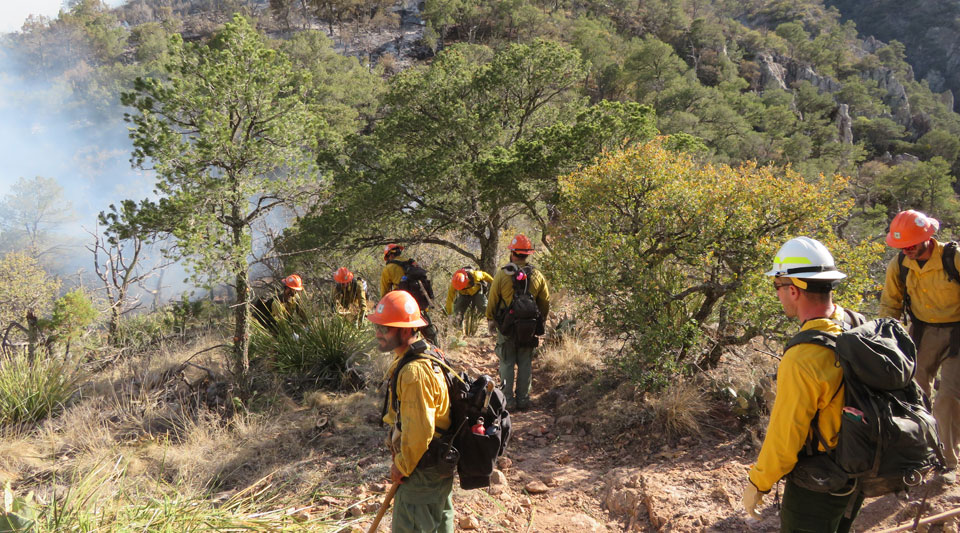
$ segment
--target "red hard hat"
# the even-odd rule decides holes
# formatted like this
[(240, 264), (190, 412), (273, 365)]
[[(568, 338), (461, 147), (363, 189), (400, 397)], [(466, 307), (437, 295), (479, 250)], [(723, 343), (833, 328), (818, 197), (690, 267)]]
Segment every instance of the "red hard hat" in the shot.
[(886, 243), (891, 247), (900, 249), (910, 247), (930, 239), (939, 230), (939, 222), (935, 219), (931, 218), (920, 212), (912, 210), (906, 210), (897, 214), (890, 225), (890, 229), (886, 237)]
[(454, 273), (452, 280), (452, 285), (455, 290), (462, 290), (468, 288), (470, 285), (470, 277), (465, 269), (460, 269)]
[(384, 260), (386, 260), (388, 255), (395, 250), (401, 252), (405, 249), (402, 245), (391, 243), (386, 245), (383, 251)]
[(283, 279), (284, 285), (289, 288), (296, 291), (303, 291), (303, 285), (302, 280), (300, 276), (296, 274), (292, 274)]
[(345, 267), (340, 267), (336, 272), (334, 276), (334, 280), (338, 283), (342, 284), (346, 284), (354, 279), (354, 274), (350, 270)]
[(367, 315), (367, 319), (375, 324), (393, 327), (420, 327), (427, 326), (427, 322), (421, 317), (419, 306), (414, 298), (407, 291), (395, 290), (386, 294), (377, 305), (372, 313)]
[(512, 240), (508, 248), (510, 250), (522, 254), (530, 254), (534, 252), (534, 248), (530, 239), (523, 234), (517, 234)]

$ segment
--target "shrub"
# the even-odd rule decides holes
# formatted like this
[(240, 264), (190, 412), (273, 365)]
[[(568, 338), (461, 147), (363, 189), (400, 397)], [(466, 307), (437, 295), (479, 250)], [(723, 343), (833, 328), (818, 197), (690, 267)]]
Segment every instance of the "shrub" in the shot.
[(301, 319), (295, 316), (278, 321), (275, 335), (255, 321), (251, 321), (251, 358), (269, 358), (278, 373), (314, 383), (323, 388), (338, 389), (361, 385), (356, 382), (355, 366), (375, 345), (373, 332), (363, 324), (359, 326), (352, 320), (343, 318), (338, 315), (322, 316), (305, 304), (306, 318)]
[(69, 292), (54, 302), (53, 311), (48, 325), (52, 332), (60, 339), (64, 341), (71, 341), (79, 338), (98, 316), (98, 312), (90, 298), (86, 295), (82, 289), (76, 289)]
[(862, 243), (851, 245), (838, 238), (833, 228), (845, 220), (853, 202), (842, 200), (846, 181), (838, 176), (809, 183), (789, 168), (760, 167), (750, 162), (739, 167), (700, 165), (694, 157), (667, 149), (662, 138), (624, 151), (608, 154), (589, 167), (561, 179), (561, 200), (558, 212), (563, 213), (546, 266), (555, 280), (579, 293), (596, 313), (604, 331), (619, 336), (625, 347), (609, 361), (615, 372), (629, 376), (647, 389), (665, 386), (678, 371), (715, 367), (727, 347), (742, 344), (759, 335), (780, 330), (785, 320), (769, 282), (764, 276), (778, 247), (792, 236), (807, 235), (823, 240), (849, 277), (838, 292), (840, 304), (858, 304), (864, 291), (873, 285), (867, 273), (871, 263), (881, 259), (882, 245)]
[(77, 391), (82, 374), (77, 364), (69, 359), (57, 357), (41, 357), (31, 360), (25, 350), (16, 350), (5, 356), (0, 356), (0, 427), (24, 423), (33, 423), (58, 413), (70, 400)]

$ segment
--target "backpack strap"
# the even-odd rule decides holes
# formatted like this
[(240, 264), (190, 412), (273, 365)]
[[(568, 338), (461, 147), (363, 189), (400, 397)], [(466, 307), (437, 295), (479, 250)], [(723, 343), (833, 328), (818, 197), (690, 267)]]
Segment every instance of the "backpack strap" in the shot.
[(948, 280), (960, 284), (960, 273), (957, 269), (955, 259), (957, 252), (958, 242), (952, 241), (945, 244), (942, 255), (943, 268), (947, 274)]
[[(381, 427), (383, 423), (382, 418), (388, 413), (388, 406), (392, 406), (398, 417), (395, 425), (400, 429), (399, 412), (400, 407), (397, 387), (399, 374), (403, 367), (410, 363), (419, 359), (428, 359), (443, 372), (448, 390), (452, 379), (463, 380), (446, 362), (443, 352), (421, 340), (413, 344), (400, 360), (390, 377), (385, 394), (381, 414)], [(439, 433), (444, 434), (447, 430), (435, 429)]]
[[(836, 347), (837, 335), (819, 330), (804, 330), (797, 334), (787, 342), (784, 353), (789, 349), (799, 344), (812, 344), (828, 348), (835, 353), (835, 364), (839, 365), (839, 361), (836, 357)], [(816, 440), (824, 449), (829, 451), (830, 447), (819, 430), (819, 410), (815, 412), (811, 422), (811, 430)], [(864, 317), (858, 313), (845, 310), (845, 318), (849, 317), (860, 320), (859, 324), (863, 322)], [(805, 449), (808, 455), (814, 455), (815, 451), (812, 439), (807, 439)], [(831, 403), (843, 387), (843, 379), (831, 398)]]

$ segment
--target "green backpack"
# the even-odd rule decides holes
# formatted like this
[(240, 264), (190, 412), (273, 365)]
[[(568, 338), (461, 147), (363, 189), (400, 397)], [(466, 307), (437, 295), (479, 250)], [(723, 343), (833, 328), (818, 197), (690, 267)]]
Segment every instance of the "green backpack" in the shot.
[[(816, 415), (811, 423), (815, 441), (808, 443), (790, 477), (794, 483), (809, 490), (832, 493), (849, 490), (859, 490), (869, 497), (906, 489), (921, 482), (925, 473), (943, 465), (941, 445), (928, 399), (913, 379), (916, 365), (916, 349), (910, 337), (896, 319), (884, 318), (861, 323), (837, 335), (815, 330), (802, 331), (787, 343), (787, 348), (807, 342), (834, 350), (837, 365), (843, 370), (844, 403), (837, 446), (830, 450), (818, 428)], [(817, 452), (817, 441), (829, 452)]]

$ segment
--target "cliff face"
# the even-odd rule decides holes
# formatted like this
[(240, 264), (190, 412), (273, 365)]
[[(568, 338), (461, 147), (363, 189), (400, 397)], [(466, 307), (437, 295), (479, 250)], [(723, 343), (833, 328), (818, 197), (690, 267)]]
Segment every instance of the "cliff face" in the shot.
[[(768, 53), (762, 53), (757, 56), (757, 62), (760, 67), (760, 86), (787, 90), (799, 81), (807, 81), (821, 93), (836, 93), (842, 89), (842, 83), (829, 76), (821, 75), (808, 65), (801, 64), (790, 58)], [(862, 73), (863, 78), (875, 81), (880, 89), (884, 91), (883, 101), (890, 109), (892, 114), (888, 117), (903, 126), (917, 138), (930, 129), (925, 117), (913, 115), (905, 88), (894, 72), (885, 66)], [(841, 138), (847, 138), (850, 121), (847, 106), (843, 104), (838, 110), (838, 118)], [(868, 45), (880, 47), (884, 45), (871, 39)], [(846, 121), (842, 119), (847, 114)]]
[(837, 7), (844, 20), (854, 20), (861, 35), (871, 35), (883, 41), (898, 40), (906, 46), (906, 59), (913, 66), (917, 79), (926, 79), (935, 93), (949, 90), (955, 95), (960, 88), (960, 0), (915, 0), (905, 3), (899, 0), (826, 0), (826, 6)]

